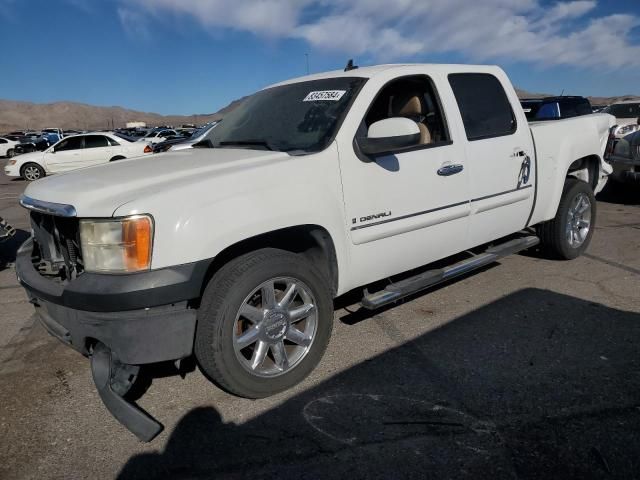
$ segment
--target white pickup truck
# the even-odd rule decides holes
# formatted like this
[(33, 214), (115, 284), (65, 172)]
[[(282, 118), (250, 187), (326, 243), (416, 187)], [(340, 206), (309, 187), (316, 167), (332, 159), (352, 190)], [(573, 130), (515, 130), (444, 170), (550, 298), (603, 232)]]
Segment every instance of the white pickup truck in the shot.
[(321, 360), (332, 330), (334, 298), (344, 293), (474, 248), (476, 254), (444, 268), (422, 270), (376, 291), (363, 290), (362, 306), (373, 309), (537, 244), (554, 257), (571, 260), (585, 250), (592, 236), (596, 211), (594, 194), (603, 187), (611, 168), (602, 158), (613, 116), (600, 114), (529, 125), (506, 73), (494, 66), (432, 65), (384, 65), (307, 76), (271, 86), (251, 96), (224, 118), (208, 141), (191, 150), (122, 161), (40, 180), (28, 186), (20, 203), (31, 211), (33, 235), (18, 251), (17, 274), (48, 331), (91, 359), (95, 383), (107, 408), (140, 439), (151, 440), (162, 426), (122, 397), (136, 377), (140, 365), (195, 356), (205, 374), (225, 390), (244, 397), (264, 397), (288, 388), (304, 379)]

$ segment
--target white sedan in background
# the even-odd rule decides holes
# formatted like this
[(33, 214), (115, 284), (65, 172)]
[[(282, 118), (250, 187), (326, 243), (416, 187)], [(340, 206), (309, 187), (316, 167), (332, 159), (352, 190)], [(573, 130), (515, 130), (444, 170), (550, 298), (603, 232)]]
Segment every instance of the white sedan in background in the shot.
[(153, 152), (152, 148), (146, 143), (132, 142), (111, 133), (99, 132), (66, 137), (44, 151), (33, 152), (21, 155), (8, 161), (4, 170), (5, 174), (10, 177), (21, 177), (28, 181), (33, 181), (48, 175), (123, 159), (142, 156)]
[(14, 156), (14, 147), (18, 142), (2, 137), (0, 137), (0, 156), (10, 158)]

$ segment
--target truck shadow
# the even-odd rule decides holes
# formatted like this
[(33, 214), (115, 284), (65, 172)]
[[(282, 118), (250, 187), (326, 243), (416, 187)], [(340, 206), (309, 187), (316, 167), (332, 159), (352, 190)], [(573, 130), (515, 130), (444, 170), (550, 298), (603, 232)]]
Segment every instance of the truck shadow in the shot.
[[(119, 478), (425, 478), (637, 478), (640, 470), (640, 314), (613, 309), (600, 304), (544, 290), (526, 289), (502, 298), (334, 376), (244, 424), (225, 423), (214, 407), (199, 407), (186, 414), (172, 430), (163, 451), (133, 456), (122, 468)], [(397, 341), (403, 341), (403, 326), (382, 312), (372, 320)]]
[(29, 232), (17, 228), (15, 235), (7, 240), (0, 242), (0, 271), (4, 270), (7, 266), (15, 261), (17, 252), (19, 248), (29, 236)]

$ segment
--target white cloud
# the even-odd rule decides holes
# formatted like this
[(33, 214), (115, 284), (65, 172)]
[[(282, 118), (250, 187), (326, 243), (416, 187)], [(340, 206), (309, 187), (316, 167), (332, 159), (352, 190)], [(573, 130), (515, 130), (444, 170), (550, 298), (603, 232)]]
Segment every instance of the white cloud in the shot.
[(318, 49), (339, 51), (354, 55), (365, 55), (386, 61), (423, 59), (435, 54), (452, 52), (460, 54), (470, 61), (519, 61), (542, 65), (566, 65), (597, 68), (640, 67), (640, 45), (631, 41), (631, 32), (640, 25), (640, 16), (621, 13), (599, 16), (594, 13), (598, 4), (596, 0), (563, 1), (545, 7), (540, 0), (242, 0), (139, 0), (130, 0), (118, 10), (123, 25), (131, 31), (133, 17), (140, 12), (159, 16), (169, 14), (194, 17), (204, 28), (213, 29), (227, 28), (273, 38), (301, 38)]
[(118, 7), (117, 12), (121, 23), (125, 31), (130, 35), (134, 37), (146, 40), (152, 37), (147, 25), (148, 23), (143, 14), (137, 10), (124, 7)]
[(163, 14), (167, 12), (175, 14), (192, 16), (205, 27), (214, 28), (224, 27), (239, 30), (247, 31), (260, 35), (284, 37), (296, 26), (300, 12), (311, 2), (304, 0), (234, 0), (230, 2), (226, 0), (128, 0), (127, 5), (129, 9), (136, 6), (150, 14)]

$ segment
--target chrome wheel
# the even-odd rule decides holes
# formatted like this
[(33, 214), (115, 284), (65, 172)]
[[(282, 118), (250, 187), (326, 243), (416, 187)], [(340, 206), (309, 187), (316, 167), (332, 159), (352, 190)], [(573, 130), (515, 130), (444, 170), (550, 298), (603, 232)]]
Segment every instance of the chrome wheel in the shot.
[(308, 353), (316, 336), (318, 320), (316, 303), (310, 288), (299, 280), (287, 277), (281, 277), (268, 280), (257, 287), (244, 300), (236, 316), (233, 333), (233, 341), (236, 357), (244, 368), (254, 375), (265, 377), (274, 377), (286, 373), (297, 366)]
[(38, 179), (41, 177), (41, 173), (39, 168), (36, 166), (30, 165), (26, 167), (25, 166), (23, 173), (24, 176), (26, 180), (33, 181)]
[(590, 198), (584, 193), (579, 193), (572, 201), (568, 210), (565, 233), (568, 244), (573, 248), (578, 248), (584, 243), (589, 233), (591, 225), (591, 214), (592, 208)]

